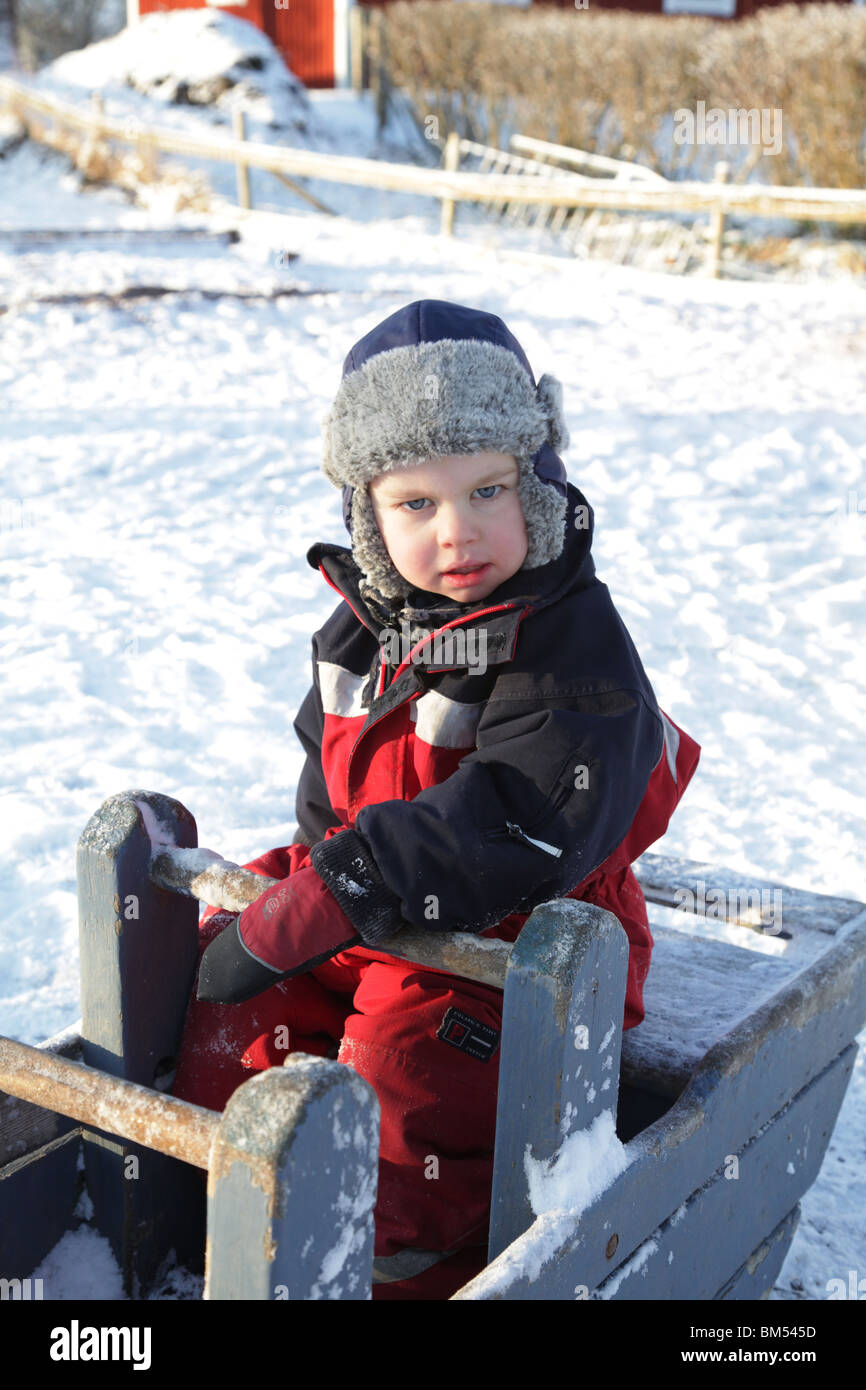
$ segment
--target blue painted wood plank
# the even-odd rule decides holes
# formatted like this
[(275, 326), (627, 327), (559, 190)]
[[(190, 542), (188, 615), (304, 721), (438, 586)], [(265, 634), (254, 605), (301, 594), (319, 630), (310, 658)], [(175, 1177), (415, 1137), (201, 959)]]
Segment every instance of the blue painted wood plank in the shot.
[[(853, 1068), (857, 1047), (853, 1043), (749, 1142), (735, 1149), (728, 1131), (707, 1119), (720, 1144), (718, 1163), (682, 1165), (690, 1146), (685, 1136), (678, 1152), (645, 1143), (643, 1134), (626, 1147), (632, 1162), (586, 1209), (577, 1213), (552, 1212), (542, 1217), (483, 1273), (456, 1294), (456, 1299), (572, 1299), (597, 1291), (622, 1300), (627, 1297), (709, 1299), (798, 1200), (816, 1177)], [(633, 1232), (645, 1227), (645, 1213), (670, 1200), (679, 1178), (681, 1199), (666, 1219), (635, 1242)], [(731, 1156), (739, 1156), (740, 1178), (727, 1178)], [(699, 1140), (701, 1127), (692, 1135), (692, 1145)]]
[(799, 1202), (778, 1224), (753, 1252), (748, 1259), (714, 1296), (716, 1300), (732, 1301), (766, 1299), (771, 1292), (780, 1274), (799, 1222), (800, 1208)]
[[(784, 932), (796, 936), (804, 932), (821, 932), (832, 936), (845, 924), (862, 912), (863, 904), (857, 901), (798, 889), (774, 880), (767, 880), (724, 866), (647, 852), (635, 862), (634, 871), (648, 902), (670, 906), (715, 920), (737, 921), (749, 907), (764, 907), (771, 934), (777, 934), (780, 923)], [(762, 927), (751, 928), (760, 932)]]
[[(190, 849), (198, 843), (194, 819), (180, 803), (159, 794), (134, 789), (109, 798), (87, 824), (78, 844), (78, 869), (82, 1012), (82, 1058), (87, 1065), (152, 1088), (169, 1082), (177, 1053), (196, 967), (198, 948), (198, 902), (154, 886), (149, 879), (153, 842), (171, 842)], [(86, 1174), (96, 1224), (110, 1239), (130, 1297), (142, 1296), (158, 1276), (172, 1248), (190, 1268), (204, 1266), (205, 1185), (203, 1175), (191, 1166), (94, 1130), (85, 1150)]]
[(603, 1111), (616, 1112), (629, 941), (616, 916), (594, 905), (574, 900), (556, 900), (536, 907), (513, 946), (505, 984), (488, 1260), (492, 1260), (533, 1222), (525, 1160), (527, 1151), (534, 1160), (549, 1159), (570, 1132), (588, 1128)]
[(294, 1052), (281, 1068), (273, 1068), (246, 1081), (228, 1100), (214, 1144), (209, 1178), (208, 1251), (205, 1298), (209, 1300), (363, 1300), (371, 1298), (374, 1229), (373, 1218), (378, 1176), (379, 1104), (374, 1089), (345, 1064)]
[[(0, 1091), (0, 1167), (37, 1149), (77, 1127), (77, 1121)], [(77, 1030), (71, 1028), (39, 1044), (39, 1048), (77, 1061), (81, 1061), (81, 1039)]]
[[(81, 1152), (81, 1132), (77, 1126), (24, 1157), (13, 1161), (0, 1169), (0, 1279), (21, 1279), (29, 1277), (54, 1246), (73, 1225), (73, 1215), (78, 1193), (78, 1165)], [(43, 1298), (53, 1297), (50, 1287), (43, 1287)]]

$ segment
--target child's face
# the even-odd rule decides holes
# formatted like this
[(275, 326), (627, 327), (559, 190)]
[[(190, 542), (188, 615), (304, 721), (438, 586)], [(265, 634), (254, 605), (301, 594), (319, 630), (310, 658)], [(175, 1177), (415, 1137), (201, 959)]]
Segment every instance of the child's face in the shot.
[[(376, 520), (393, 565), (412, 586), (464, 602), (480, 601), (521, 568), (529, 547), (518, 492), (518, 467), (514, 455), (487, 452), (445, 458), (377, 475), (368, 486)], [(453, 571), (471, 566), (471, 573), (458, 575)]]

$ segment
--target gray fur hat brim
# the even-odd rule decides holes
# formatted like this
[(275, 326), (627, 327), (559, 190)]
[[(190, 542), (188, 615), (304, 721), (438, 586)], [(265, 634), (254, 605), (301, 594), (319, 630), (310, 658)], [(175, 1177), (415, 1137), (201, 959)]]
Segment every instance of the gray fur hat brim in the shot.
[(558, 558), (563, 548), (566, 507), (565, 492), (536, 475), (533, 459), (545, 443), (558, 453), (567, 446), (569, 437), (563, 414), (561, 385), (548, 373), (535, 385), (515, 354), (503, 346), (478, 339), (444, 339), (397, 347), (376, 354), (344, 378), (324, 425), (323, 471), (334, 485), (353, 488), (351, 522), (353, 554), (365, 578), (386, 598), (405, 598), (409, 585), (392, 563), (377, 525), (367, 486), (378, 475), (448, 456), (489, 451), (514, 454), (519, 470), (518, 491), (527, 532), (528, 550), (522, 569), (532, 569)]

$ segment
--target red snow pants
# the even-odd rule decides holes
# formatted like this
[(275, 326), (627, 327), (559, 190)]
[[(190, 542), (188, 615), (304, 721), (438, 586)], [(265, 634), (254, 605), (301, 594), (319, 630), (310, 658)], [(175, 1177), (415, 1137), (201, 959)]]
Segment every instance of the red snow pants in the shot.
[[(449, 1010), (455, 1009), (500, 1034), (503, 991), (425, 969), (363, 947), (353, 947), (301, 976), (277, 983), (245, 1004), (208, 1004), (191, 997), (172, 1094), (213, 1110), (222, 1110), (234, 1090), (252, 1075), (285, 1061), (287, 1027), (289, 1050), (332, 1057), (351, 1066), (376, 1090), (381, 1110), (379, 1182), (375, 1214), (373, 1299), (445, 1299), (485, 1267), (486, 1259), (499, 1055), (498, 1047), (483, 1061), (438, 1036)], [(245, 867), (275, 879), (309, 864), (309, 854), (296, 846), (271, 851)], [(233, 915), (208, 907), (199, 926), (201, 951)]]
[[(503, 991), (407, 963), (365, 947), (354, 947), (242, 1004), (207, 1004), (191, 998), (172, 1092), (178, 1097), (220, 1111), (236, 1088), (255, 1073), (283, 1063), (289, 1050), (334, 1058), (350, 1066), (373, 1086), (380, 1102), (381, 1120), (378, 1194), (375, 1212), (373, 1299), (445, 1300), (485, 1267), (491, 1191)], [(281, 878), (309, 863), (309, 850), (297, 845), (270, 851), (245, 867), (268, 877)], [(233, 915), (208, 907), (200, 925), (201, 951)], [(481, 1025), (487, 1057), (474, 1056), (460, 1045), (466, 1031), (459, 1016)], [(527, 915), (514, 914), (484, 935), (515, 939)], [(651, 938), (645, 928), (646, 945), (632, 952), (639, 977), (636, 999), (649, 965)], [(622, 921), (636, 947), (647, 916), (629, 899), (631, 922)], [(625, 1027), (643, 1018), (642, 1007), (626, 1007)], [(619, 892), (631, 887), (630, 869)], [(603, 902), (621, 914), (622, 903)]]

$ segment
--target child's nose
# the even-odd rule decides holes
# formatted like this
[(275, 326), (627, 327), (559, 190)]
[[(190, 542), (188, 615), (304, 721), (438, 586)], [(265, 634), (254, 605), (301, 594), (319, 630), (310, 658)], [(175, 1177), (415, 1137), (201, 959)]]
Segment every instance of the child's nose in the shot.
[(444, 503), (439, 506), (437, 517), (438, 527), (438, 537), (440, 545), (465, 545), (475, 539), (479, 533), (478, 520), (470, 508), (456, 504)]

